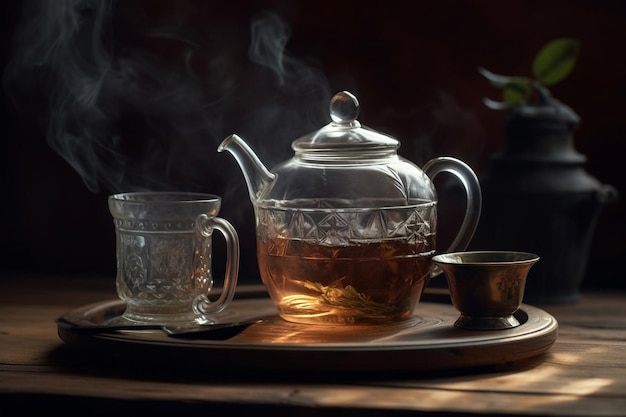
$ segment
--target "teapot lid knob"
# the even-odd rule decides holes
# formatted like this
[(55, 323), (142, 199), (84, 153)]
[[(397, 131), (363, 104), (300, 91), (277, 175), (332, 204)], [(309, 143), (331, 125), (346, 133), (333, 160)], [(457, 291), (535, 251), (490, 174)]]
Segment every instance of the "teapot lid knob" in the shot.
[(299, 157), (308, 161), (334, 161), (361, 160), (365, 157), (377, 156), (394, 154), (399, 146), (399, 140), (361, 125), (357, 119), (360, 107), (359, 102), (355, 95), (347, 91), (341, 91), (334, 95), (329, 104), (331, 122), (317, 131), (311, 133), (301, 137), (292, 142), (292, 147)]
[(358, 99), (354, 95), (347, 91), (343, 91), (338, 93), (331, 99), (329, 107), (330, 107), (330, 116), (333, 122), (343, 124), (352, 122), (356, 120), (359, 114), (359, 104)]

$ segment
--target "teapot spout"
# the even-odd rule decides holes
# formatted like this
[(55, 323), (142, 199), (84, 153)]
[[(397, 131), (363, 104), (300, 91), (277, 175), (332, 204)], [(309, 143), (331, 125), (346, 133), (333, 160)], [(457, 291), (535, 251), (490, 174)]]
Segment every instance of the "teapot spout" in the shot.
[(231, 153), (237, 162), (244, 176), (253, 205), (265, 191), (269, 189), (276, 176), (270, 172), (263, 164), (258, 157), (242, 138), (235, 134), (226, 137), (219, 146), (217, 150), (222, 153), (225, 150)]

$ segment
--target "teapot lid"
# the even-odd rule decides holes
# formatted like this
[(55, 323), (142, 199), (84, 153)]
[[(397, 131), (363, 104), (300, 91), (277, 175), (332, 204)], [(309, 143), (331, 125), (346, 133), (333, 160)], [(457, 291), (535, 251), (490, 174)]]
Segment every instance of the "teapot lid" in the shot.
[(400, 145), (399, 140), (361, 125), (357, 118), (359, 114), (359, 103), (357, 98), (348, 91), (341, 91), (332, 98), (329, 106), (331, 122), (319, 130), (299, 138), (292, 143), (292, 148), (299, 157), (313, 159), (336, 160), (341, 161), (365, 157), (383, 156), (395, 153)]

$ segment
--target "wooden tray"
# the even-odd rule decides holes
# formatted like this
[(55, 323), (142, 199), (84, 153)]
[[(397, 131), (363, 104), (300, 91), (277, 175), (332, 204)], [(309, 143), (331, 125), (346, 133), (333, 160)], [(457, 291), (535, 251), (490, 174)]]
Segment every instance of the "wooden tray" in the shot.
[(558, 324), (555, 318), (539, 308), (523, 304), (515, 315), (522, 325), (512, 329), (500, 330), (465, 330), (456, 328), (452, 325), (459, 315), (452, 305), (441, 301), (448, 296), (426, 293), (416, 308), (414, 317), (404, 322), (391, 325), (353, 326), (321, 326), (290, 323), (279, 318), (271, 301), (267, 298), (237, 299), (216, 318), (216, 322), (238, 321), (263, 316), (262, 322), (253, 324), (228, 340), (192, 340), (172, 338), (160, 331), (125, 331), (98, 334), (82, 332), (71, 323), (86, 320), (98, 324), (122, 313), (125, 306), (120, 300), (105, 301), (78, 308), (61, 317), (64, 324), (58, 326), (58, 335), (68, 345), (109, 357), (147, 366), (158, 364), (173, 363), (179, 368), (242, 371), (345, 372), (406, 372), (442, 370), (506, 364), (535, 356), (547, 351), (557, 338)]

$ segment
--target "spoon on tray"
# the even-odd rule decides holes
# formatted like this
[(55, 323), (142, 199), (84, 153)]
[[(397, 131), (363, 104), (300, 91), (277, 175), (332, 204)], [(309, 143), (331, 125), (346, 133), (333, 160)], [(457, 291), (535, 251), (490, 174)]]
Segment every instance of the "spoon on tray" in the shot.
[(57, 320), (57, 325), (84, 334), (98, 334), (129, 330), (139, 331), (150, 330), (161, 330), (170, 337), (190, 339), (226, 340), (240, 333), (252, 324), (263, 322), (263, 319), (259, 318), (248, 319), (235, 322), (202, 324), (186, 326), (147, 324), (129, 322), (105, 324), (97, 324), (87, 320), (81, 320), (73, 321), (62, 317)]

